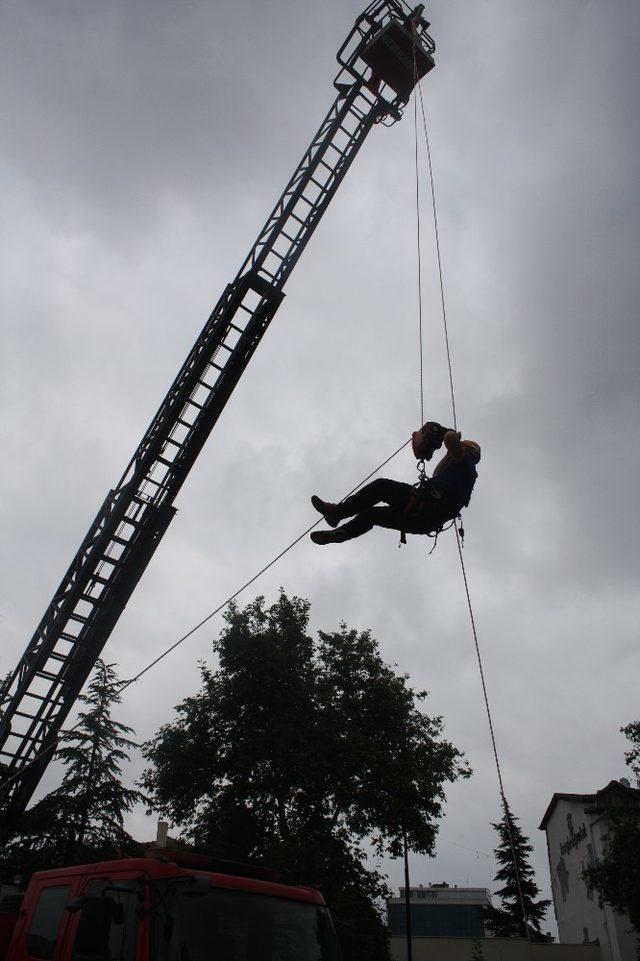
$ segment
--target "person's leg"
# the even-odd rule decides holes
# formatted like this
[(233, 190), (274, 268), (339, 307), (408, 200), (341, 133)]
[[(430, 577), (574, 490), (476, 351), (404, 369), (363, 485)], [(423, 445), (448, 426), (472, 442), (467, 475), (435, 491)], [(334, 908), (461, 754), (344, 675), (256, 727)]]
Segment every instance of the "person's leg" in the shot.
[(329, 526), (334, 527), (344, 519), (364, 512), (381, 502), (402, 511), (415, 489), (408, 484), (384, 478), (380, 478), (364, 486), (361, 490), (350, 496), (340, 503), (325, 502), (316, 495), (312, 496), (311, 503), (318, 512), (322, 513)]
[(385, 478), (378, 478), (365, 486), (354, 494), (348, 497), (338, 505), (339, 514), (343, 517), (349, 517), (363, 512), (382, 502), (398, 510), (402, 510), (414, 490), (412, 485)]
[(368, 532), (375, 526), (398, 530), (405, 529), (405, 518), (401, 509), (390, 507), (381, 507), (375, 506), (359, 513), (346, 523), (332, 531), (318, 531), (311, 534), (312, 541), (317, 544), (340, 543), (360, 536)]

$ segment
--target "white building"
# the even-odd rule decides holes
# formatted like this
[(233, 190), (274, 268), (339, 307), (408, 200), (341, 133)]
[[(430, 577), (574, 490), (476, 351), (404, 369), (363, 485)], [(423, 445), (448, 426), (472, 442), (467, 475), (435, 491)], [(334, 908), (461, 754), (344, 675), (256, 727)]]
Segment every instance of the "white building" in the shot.
[(628, 918), (617, 914), (607, 905), (600, 907), (597, 893), (590, 889), (582, 878), (582, 872), (603, 853), (603, 838), (608, 829), (608, 811), (615, 807), (637, 808), (640, 818), (640, 790), (629, 787), (629, 782), (624, 779), (620, 782), (612, 781), (601, 790), (590, 794), (554, 793), (539, 828), (546, 832), (548, 854), (554, 904), (561, 943), (588, 943), (599, 941), (605, 961), (636, 961), (638, 936), (630, 931), (631, 926)]

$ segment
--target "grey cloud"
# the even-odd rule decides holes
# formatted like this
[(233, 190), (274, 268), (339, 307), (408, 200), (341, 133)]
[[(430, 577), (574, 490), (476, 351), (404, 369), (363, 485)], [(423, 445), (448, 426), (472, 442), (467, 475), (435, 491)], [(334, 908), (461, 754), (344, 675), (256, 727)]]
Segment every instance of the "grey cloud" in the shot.
[[(509, 796), (534, 842), (540, 878), (546, 884), (545, 851), (536, 827), (553, 790), (591, 790), (624, 771), (619, 724), (637, 718), (637, 585), (638, 229), (637, 4), (499, 2), (434, 3), (429, 11), (438, 45), (438, 68), (423, 82), (434, 159), (457, 402), (463, 430), (483, 444), (480, 482), (467, 518), (467, 560)], [(2, 671), (15, 663), (106, 491), (115, 482), (224, 284), (231, 279), (329, 104), (335, 52), (360, 8), (356, 2), (323, 4), (85, 3), (3, 5), (1, 86), (6, 120), (1, 166), (3, 223), (10, 225), (2, 264), (3, 369), (2, 388)], [(178, 500), (179, 514), (109, 643), (107, 654), (129, 676), (211, 609), (314, 520), (308, 495), (341, 496), (402, 442), (419, 420), (412, 104), (400, 125), (374, 129), (288, 286), (286, 300)], [(430, 559), (417, 539), (399, 552), (394, 534), (374, 532), (365, 540), (331, 550), (300, 544), (254, 589), (272, 597), (280, 585), (312, 599), (314, 626), (371, 626), (387, 658), (430, 692), (430, 710), (443, 713), (447, 735), (468, 752), (476, 776), (451, 790), (436, 863), (414, 860), (415, 880), (488, 881), (489, 863), (472, 852), (492, 850), (499, 803), (457, 558), (449, 537)], [(198, 680), (194, 659), (207, 655), (219, 619), (127, 695), (122, 717), (147, 738)], [(427, 416), (450, 418), (428, 195), (423, 206)], [(409, 481), (417, 475), (406, 451), (386, 471)], [(139, 812), (132, 825), (141, 836), (154, 833)]]

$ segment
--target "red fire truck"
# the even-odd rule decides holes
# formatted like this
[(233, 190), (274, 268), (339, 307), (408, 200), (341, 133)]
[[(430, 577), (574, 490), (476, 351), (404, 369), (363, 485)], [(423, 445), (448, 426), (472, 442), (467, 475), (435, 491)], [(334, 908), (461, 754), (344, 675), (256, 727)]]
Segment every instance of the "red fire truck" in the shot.
[(0, 961), (340, 961), (341, 955), (333, 925), (321, 893), (313, 887), (300, 887), (279, 883), (271, 871), (223, 862), (192, 853), (171, 851), (166, 856), (117, 860), (35, 873), (23, 897), (0, 907)]

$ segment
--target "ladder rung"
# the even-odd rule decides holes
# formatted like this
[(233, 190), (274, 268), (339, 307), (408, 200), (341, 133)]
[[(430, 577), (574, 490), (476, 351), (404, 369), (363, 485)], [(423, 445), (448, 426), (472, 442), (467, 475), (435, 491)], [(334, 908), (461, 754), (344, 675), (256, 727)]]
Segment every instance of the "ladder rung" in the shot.
[(159, 455), (155, 458), (156, 462), (160, 463), (167, 467), (174, 467), (173, 462), (166, 459)]
[(49, 698), (32, 692), (26, 691), (22, 697), (30, 697), (35, 699), (41, 702), (49, 701)]
[(213, 385), (212, 385), (207, 382), (200, 379), (197, 379), (197, 384), (203, 387), (209, 391), (213, 390)]
[(325, 167), (332, 175), (335, 173), (335, 169), (323, 159), (319, 159), (319, 164)]
[[(146, 475), (143, 482), (146, 485), (153, 485), (158, 488), (160, 488), (163, 486), (163, 482), (155, 480), (155, 479), (148, 475)], [(103, 558), (111, 563), (118, 564), (118, 559), (108, 557)]]
[(302, 226), (306, 226), (306, 221), (305, 221), (294, 213), (295, 212), (291, 211), (288, 216), (290, 216), (295, 220)]
[(322, 184), (313, 177), (310, 177), (309, 180), (312, 183), (323, 193), (327, 191), (327, 186)]
[(48, 654), (48, 658), (63, 663), (67, 661), (68, 657), (57, 652), (51, 652)]
[(58, 681), (59, 679), (58, 675), (52, 673), (44, 670), (40, 670), (35, 672), (34, 676), (40, 678), (51, 681)]
[(22, 711), (16, 710), (13, 713), (14, 716), (21, 717), (27, 719), (31, 721), (35, 721), (36, 717), (28, 714)]
[(116, 543), (121, 545), (125, 547), (129, 547), (131, 542), (130, 540), (126, 540), (119, 536), (114, 534), (110, 539), (111, 543)]
[[(192, 429), (193, 425), (193, 424), (186, 421), (181, 418), (177, 418), (177, 423), (189, 429)], [(149, 503), (145, 501), (141, 502), (146, 504)]]
[(80, 596), (81, 599), (86, 602), (96, 606), (102, 606), (104, 602), (100, 597), (94, 596), (83, 592)]
[(284, 236), (292, 245), (297, 245), (299, 242), (299, 240), (292, 237), (283, 230), (279, 231), (283, 237)]
[(77, 612), (72, 612), (68, 617), (69, 620), (73, 620), (84, 624), (88, 623), (88, 619), (82, 615), (75, 613)]
[(342, 125), (339, 125), (338, 129), (341, 131), (351, 140), (353, 136), (353, 134)]
[(166, 442), (166, 443), (171, 444), (179, 449), (182, 449), (183, 445), (183, 443), (176, 440), (170, 437), (167, 437)]

